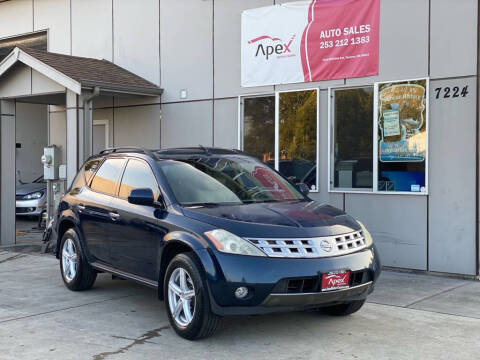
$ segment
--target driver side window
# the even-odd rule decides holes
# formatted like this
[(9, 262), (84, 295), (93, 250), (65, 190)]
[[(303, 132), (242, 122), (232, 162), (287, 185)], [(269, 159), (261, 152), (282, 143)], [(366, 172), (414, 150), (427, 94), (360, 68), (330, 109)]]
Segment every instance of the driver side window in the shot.
[(134, 159), (130, 159), (126, 167), (121, 183), (119, 194), (119, 198), (127, 198), (132, 190), (138, 188), (150, 188), (154, 195), (154, 199), (158, 201), (159, 194), (160, 194), (158, 185), (156, 180), (149, 166), (145, 162), (138, 160)]

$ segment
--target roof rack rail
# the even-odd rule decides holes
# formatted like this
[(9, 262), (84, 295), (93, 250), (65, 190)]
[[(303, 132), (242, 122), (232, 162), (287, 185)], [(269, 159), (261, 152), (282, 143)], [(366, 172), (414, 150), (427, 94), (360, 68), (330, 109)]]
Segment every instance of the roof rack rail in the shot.
[(153, 153), (149, 150), (141, 147), (137, 147), (131, 146), (132, 147), (125, 146), (123, 147), (118, 147), (108, 148), (103, 150), (99, 152), (99, 155), (121, 152), (140, 152), (150, 155)]

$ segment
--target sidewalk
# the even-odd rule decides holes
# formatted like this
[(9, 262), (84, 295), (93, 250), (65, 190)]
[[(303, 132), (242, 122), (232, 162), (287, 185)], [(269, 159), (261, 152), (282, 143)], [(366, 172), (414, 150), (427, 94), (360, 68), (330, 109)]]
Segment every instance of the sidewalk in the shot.
[(384, 271), (374, 292), (365, 306), (358, 313), (346, 318), (332, 318), (312, 312), (306, 312), (243, 317), (224, 318), (216, 336), (197, 342), (191, 342), (181, 339), (170, 329), (162, 302), (157, 300), (155, 290), (143, 287), (129, 281), (112, 281), (110, 276), (101, 274), (92, 290), (78, 293), (68, 291), (62, 283), (56, 259), (49, 255), (38, 256), (0, 251), (0, 352), (2, 360), (13, 359), (128, 359), (160, 357), (164, 359), (243, 359), (359, 359), (472, 359), (478, 357), (480, 325), (480, 282), (416, 274)]

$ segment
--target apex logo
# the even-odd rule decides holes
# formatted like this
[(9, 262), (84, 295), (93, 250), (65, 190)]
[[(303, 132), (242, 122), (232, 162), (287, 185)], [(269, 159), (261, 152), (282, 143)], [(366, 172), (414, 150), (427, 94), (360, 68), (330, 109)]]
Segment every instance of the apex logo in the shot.
[(248, 44), (253, 44), (259, 41), (267, 39), (273, 42), (280, 42), (275, 45), (265, 45), (262, 43), (258, 44), (256, 52), (254, 57), (258, 57), (259, 55), (264, 56), (267, 60), (273, 55), (278, 55), (278, 57), (288, 56), (288, 53), (292, 54), (290, 47), (292, 43), (295, 38), (295, 33), (288, 42), (283, 42), (279, 37), (273, 37), (266, 35), (261, 36), (248, 41)]
[(325, 280), (327, 281), (327, 285), (328, 287), (332, 287), (343, 286), (348, 285), (348, 274), (340, 274), (342, 275), (336, 274), (326, 275)]

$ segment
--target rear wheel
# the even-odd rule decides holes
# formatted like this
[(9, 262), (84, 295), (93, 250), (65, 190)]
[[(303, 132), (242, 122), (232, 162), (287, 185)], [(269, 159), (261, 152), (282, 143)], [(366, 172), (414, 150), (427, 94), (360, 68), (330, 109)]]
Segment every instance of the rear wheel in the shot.
[(205, 286), (204, 279), (201, 272), (201, 267), (191, 253), (183, 253), (174, 257), (168, 266), (164, 280), (164, 296), (166, 309), (169, 319), (171, 325), (178, 335), (189, 340), (193, 340), (210, 336), (214, 333), (221, 318), (211, 312), (208, 292)]
[(74, 229), (68, 229), (65, 233), (62, 238), (60, 249), (60, 268), (63, 280), (69, 290), (76, 291), (86, 290), (92, 287), (96, 279), (97, 273), (88, 263), (85, 258), (79, 236)]
[(354, 313), (358, 311), (364, 305), (365, 301), (366, 300), (356, 300), (354, 301), (348, 302), (346, 303), (328, 307), (323, 307), (319, 309), (322, 312), (328, 315), (335, 316), (346, 316)]

